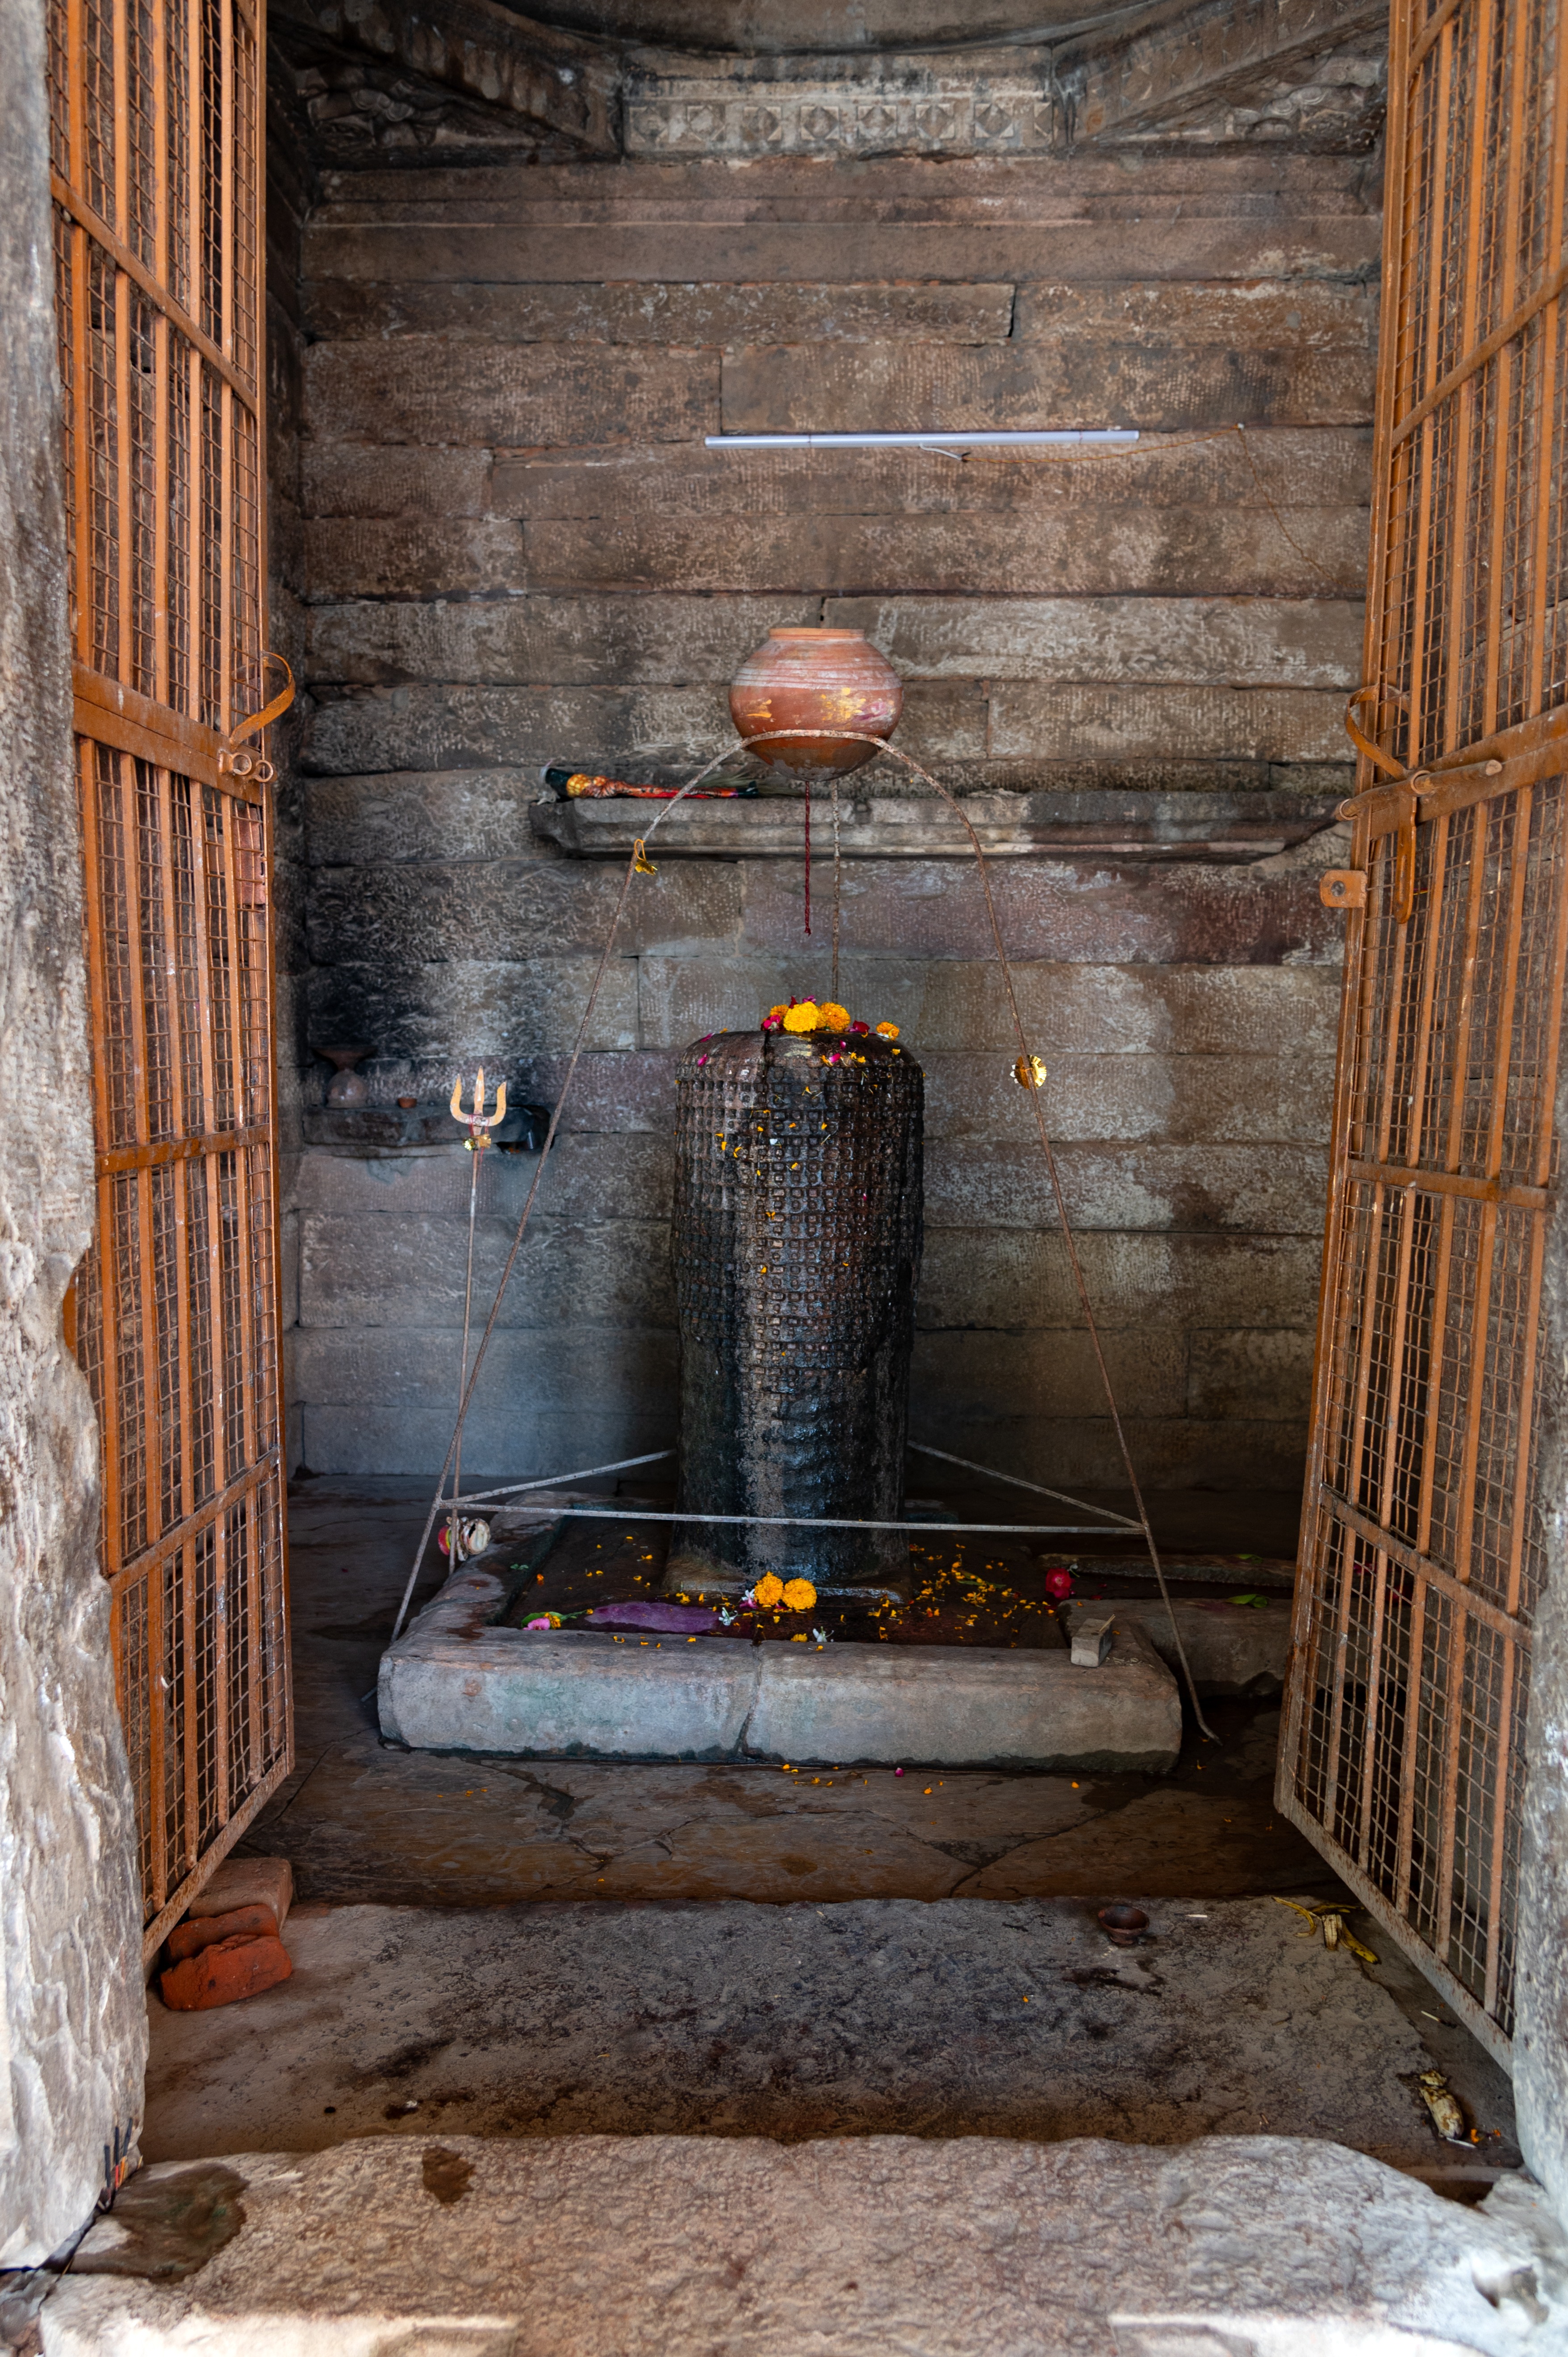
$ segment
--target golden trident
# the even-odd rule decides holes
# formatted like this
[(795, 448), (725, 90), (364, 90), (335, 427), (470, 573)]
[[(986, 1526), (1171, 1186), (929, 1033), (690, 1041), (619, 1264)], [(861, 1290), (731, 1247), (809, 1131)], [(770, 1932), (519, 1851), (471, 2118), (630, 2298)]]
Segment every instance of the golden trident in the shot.
[(487, 1116), (484, 1112), (485, 1093), (485, 1073), (481, 1065), (477, 1073), (472, 1113), (465, 1113), (462, 1103), (463, 1082), (460, 1074), (456, 1082), (450, 1102), (450, 1111), (454, 1118), (468, 1125), (470, 1135), (466, 1144), (467, 1150), (484, 1149), (489, 1142), (487, 1132), (505, 1119), (507, 1093), (505, 1081), (499, 1085), (494, 1110)]

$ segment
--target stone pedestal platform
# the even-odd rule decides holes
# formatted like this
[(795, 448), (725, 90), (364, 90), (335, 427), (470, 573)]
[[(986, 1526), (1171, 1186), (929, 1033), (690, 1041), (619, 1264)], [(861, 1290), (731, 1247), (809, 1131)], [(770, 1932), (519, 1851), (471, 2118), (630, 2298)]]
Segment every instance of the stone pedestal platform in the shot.
[(491, 1751), (513, 1756), (710, 1761), (746, 1760), (1015, 1767), (1165, 1773), (1175, 1768), (1181, 1740), (1181, 1706), (1175, 1679), (1138, 1624), (1117, 1628), (1106, 1660), (1096, 1667), (1076, 1667), (1068, 1652), (834, 1642), (823, 1645), (573, 1630), (529, 1631), (498, 1624), (509, 1598), (505, 1581), (476, 1566), (456, 1572), (381, 1661), (378, 1704), (382, 1732), (416, 1749)]

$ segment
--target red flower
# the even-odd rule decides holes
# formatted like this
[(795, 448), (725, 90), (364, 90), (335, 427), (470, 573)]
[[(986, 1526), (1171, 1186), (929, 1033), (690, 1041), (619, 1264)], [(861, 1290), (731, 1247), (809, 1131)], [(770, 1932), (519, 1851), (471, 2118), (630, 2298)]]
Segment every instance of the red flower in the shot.
[(863, 1021), (855, 1021), (851, 1024), (850, 1028), (853, 1034), (865, 1035), (868, 1034), (870, 1027)]

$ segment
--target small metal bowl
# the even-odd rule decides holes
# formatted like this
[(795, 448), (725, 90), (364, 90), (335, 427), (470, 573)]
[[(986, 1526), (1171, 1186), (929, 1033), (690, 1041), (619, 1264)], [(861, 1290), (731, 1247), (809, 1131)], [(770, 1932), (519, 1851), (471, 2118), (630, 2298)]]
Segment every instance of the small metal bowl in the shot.
[(1108, 1939), (1118, 1947), (1131, 1947), (1138, 1944), (1144, 1933), (1147, 1931), (1149, 1919), (1144, 1910), (1126, 1904), (1115, 1904), (1100, 1910), (1098, 1919)]

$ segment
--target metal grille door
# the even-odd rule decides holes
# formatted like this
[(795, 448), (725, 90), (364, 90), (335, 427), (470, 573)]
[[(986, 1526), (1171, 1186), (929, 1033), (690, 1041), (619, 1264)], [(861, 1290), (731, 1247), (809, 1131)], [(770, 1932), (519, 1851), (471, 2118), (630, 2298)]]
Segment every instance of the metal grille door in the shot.
[(267, 767), (234, 746), (263, 701), (260, 204), (262, 41), (249, 0), (52, 0), (49, 57), (59, 368), (65, 395), (67, 492), (97, 1156), (97, 1235), (75, 1285), (75, 1343), (101, 1418), (104, 1477), (103, 1566), (111, 1582), (118, 1688), (135, 1790), (149, 1952), (291, 1764), (280, 1428), (276, 1225)]
[(1545, 1218), (1559, 1168), (1551, 1115), (1560, 1055), (1568, 932), (1568, 614), (1563, 490), (1568, 365), (1563, 234), (1568, 113), (1558, 0), (1395, 0), (1370, 609), (1352, 868), (1324, 889), (1349, 910), (1324, 1288), (1280, 1802), (1502, 2060), (1513, 2028), (1516, 1901), (1532, 1622), (1543, 1575), (1533, 1415)]

